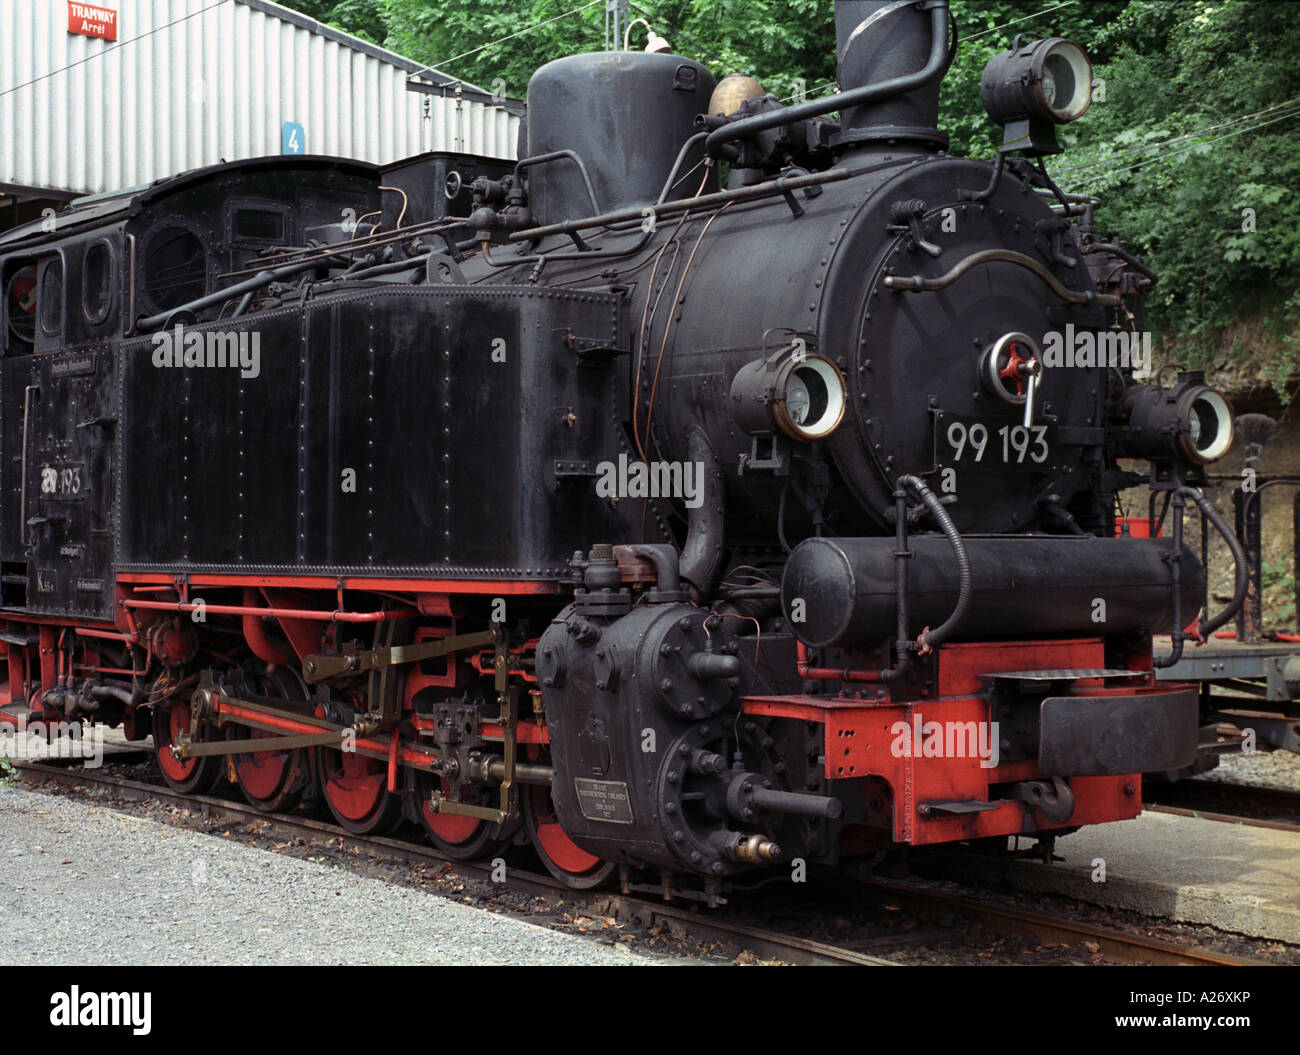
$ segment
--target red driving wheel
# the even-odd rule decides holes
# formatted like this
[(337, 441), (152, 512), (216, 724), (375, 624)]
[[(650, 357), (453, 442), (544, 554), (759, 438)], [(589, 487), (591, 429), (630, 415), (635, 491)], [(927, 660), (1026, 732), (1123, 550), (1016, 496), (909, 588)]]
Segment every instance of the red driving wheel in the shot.
[[(233, 756), (236, 782), (247, 801), (260, 810), (268, 812), (288, 812), (297, 807), (310, 782), (310, 764), (304, 749), (270, 750)], [(280, 699), (306, 700), (306, 687), (288, 670), (281, 668), (259, 680), (259, 689), (268, 696)], [(232, 735), (252, 740), (265, 739), (287, 735), (283, 733), (237, 726)]]
[[(454, 860), (471, 860), (495, 855), (509, 845), (517, 825), (503, 830), (502, 826), (485, 820), (451, 813), (435, 812), (430, 807), (431, 792), (436, 788), (445, 792), (450, 790), (445, 781), (431, 773), (419, 772), (416, 779), (416, 792), (419, 797), (419, 818), (429, 840), (444, 855)], [(493, 807), (499, 805), (499, 794), (493, 788), (479, 788), (471, 791), (468, 801), (473, 804)]]
[[(171, 753), (171, 746), (182, 733), (190, 733), (192, 713), (188, 699), (179, 699), (154, 707), (153, 732), (156, 760), (163, 777), (170, 787), (185, 794), (205, 794), (213, 789), (222, 776), (224, 757), (218, 756), (178, 759)], [(206, 726), (201, 725), (199, 740), (205, 739)]]
[(322, 794), (335, 820), (346, 829), (357, 834), (378, 834), (391, 831), (401, 820), (401, 797), (388, 791), (388, 767), (385, 761), (360, 755), (356, 752), (330, 748), (318, 748), (316, 754), (316, 764)]
[(607, 862), (577, 845), (562, 828), (556, 815), (549, 787), (540, 785), (525, 785), (520, 788), (521, 804), (527, 829), (533, 846), (545, 866), (551, 874), (573, 889), (590, 889), (605, 883), (613, 874), (616, 866), (614, 862)]

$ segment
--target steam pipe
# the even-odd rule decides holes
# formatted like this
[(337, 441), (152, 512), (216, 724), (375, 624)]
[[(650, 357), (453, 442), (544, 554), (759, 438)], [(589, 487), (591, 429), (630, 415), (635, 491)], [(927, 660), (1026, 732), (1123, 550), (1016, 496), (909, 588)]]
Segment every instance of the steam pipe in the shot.
[(263, 616), (252, 611), (258, 606), (258, 599), (255, 591), (251, 587), (245, 588), (243, 596), (244, 605), (251, 610), (242, 617), (244, 634), (249, 647), (257, 657), (266, 663), (276, 665), (294, 665), (298, 663), (298, 658), (291, 649), (287, 649), (270, 640), (263, 622)]
[(654, 228), (642, 232), (641, 236), (631, 247), (618, 250), (583, 250), (560, 253), (555, 251), (519, 256), (506, 260), (493, 259), (490, 254), (490, 241), (481, 242), (482, 256), (485, 262), (496, 268), (508, 268), (530, 263), (538, 263), (542, 264), (554, 261), (562, 261), (595, 259), (610, 260), (623, 258), (636, 254), (649, 242), (654, 233)]
[(710, 133), (706, 141), (706, 151), (717, 156), (723, 144), (767, 130), (833, 112), (875, 103), (907, 93), (923, 86), (943, 71), (948, 59), (948, 3), (944, 0), (930, 10), (931, 47), (927, 63), (918, 72), (867, 85), (821, 99), (812, 100), (776, 111), (734, 121)]
[(95, 699), (115, 699), (129, 706), (135, 702), (135, 693), (122, 688), (106, 685), (97, 685), (89, 688), (86, 694)]
[(522, 159), (515, 164), (514, 173), (517, 182), (522, 172), (526, 168), (548, 163), (558, 160), (567, 159), (575, 163), (579, 170), (594, 213), (601, 212), (597, 196), (586, 166), (581, 157), (574, 151), (567, 149), (563, 149)]
[(679, 172), (690, 151), (708, 136), (708, 132), (698, 132), (688, 138), (680, 150), (672, 168), (656, 201), (656, 205), (664, 203), (668, 198), (676, 181)]
[(646, 219), (645, 209), (651, 209), (658, 223), (668, 216), (729, 203), (760, 200), (804, 188), (847, 179), (854, 174), (850, 169), (837, 168), (799, 176), (785, 176), (744, 187), (664, 202), (653, 206), (632, 206), (614, 210), (601, 215), (574, 220), (567, 220), (539, 227), (513, 232), (508, 237), (511, 242), (540, 240), (546, 237), (615, 224), (625, 221)]
[(389, 274), (426, 266), (431, 253), (394, 261), (390, 261), (365, 267), (350, 273), (345, 277), (350, 281), (367, 278), (380, 275)]
[(1181, 594), (1182, 590), (1180, 557), (1183, 544), (1185, 493), (1187, 489), (1180, 487), (1172, 495), (1174, 514), (1172, 537), (1171, 578), (1171, 591), (1173, 608), (1174, 624), (1171, 634), (1171, 651), (1169, 656), (1153, 660), (1153, 668), (1160, 668), (1172, 666), (1180, 660), (1183, 652), (1186, 635), (1183, 627), (1181, 615)]
[(450, 218), (413, 224), (395, 231), (375, 233), (336, 243), (330, 243), (305, 250), (298, 249), (279, 252), (268, 258), (259, 259), (258, 266), (222, 273), (219, 278), (231, 278), (247, 274), (257, 274), (268, 268), (277, 268), (292, 263), (307, 263), (306, 253), (319, 264), (330, 263), (334, 261), (347, 262), (345, 254), (354, 255), (358, 252), (380, 248), (420, 234), (438, 234), (455, 228), (468, 226), (463, 218)]
[(880, 680), (878, 671), (844, 668), (811, 667), (807, 648), (802, 641), (796, 641), (796, 670), (800, 678), (812, 680), (829, 680), (853, 682), (872, 682)]
[(990, 249), (977, 252), (964, 258), (945, 274), (934, 278), (892, 275), (886, 277), (884, 283), (887, 288), (913, 292), (934, 291), (945, 289), (975, 267), (985, 263), (998, 262), (1011, 263), (1031, 271), (1066, 302), (1108, 306), (1122, 306), (1122, 300), (1119, 296), (1088, 291), (1079, 292), (1071, 290), (1040, 262), (1021, 253), (1004, 249)]
[(124, 643), (130, 643), (133, 639), (131, 635), (120, 632), (81, 627), (75, 627), (73, 632), (78, 635), (98, 639), (111, 640)]
[(209, 307), (226, 302), (236, 296), (253, 292), (268, 285), (274, 281), (323, 266), (327, 261), (312, 259), (269, 270), (264, 270), (250, 278), (164, 312), (145, 317), (136, 322), (137, 330), (144, 331), (169, 322), (172, 317), (181, 312), (197, 312)]
[(911, 650), (908, 635), (907, 589), (908, 585), (908, 561), (913, 556), (907, 545), (906, 484), (916, 477), (902, 476), (896, 482), (894, 492), (896, 516), (894, 562), (895, 568), (896, 612), (895, 652), (896, 660), (894, 668), (878, 671), (878, 680), (887, 683), (899, 680), (910, 671), (912, 664)]
[(1219, 513), (1201, 491), (1195, 488), (1185, 488), (1187, 495), (1196, 503), (1203, 517), (1213, 525), (1228, 546), (1234, 560), (1234, 595), (1227, 607), (1215, 617), (1202, 619), (1197, 628), (1198, 639), (1203, 642), (1237, 613), (1245, 600), (1248, 584), (1248, 561), (1240, 541)]
[(689, 457), (692, 462), (703, 467), (701, 505), (689, 510), (689, 526), (680, 561), (680, 576), (695, 586), (705, 598), (712, 593), (722, 569), (724, 554), (724, 498), (719, 460), (700, 425), (692, 425), (688, 434)]
[(675, 594), (681, 591), (678, 555), (674, 547), (666, 544), (641, 544), (631, 547), (635, 556), (650, 561), (655, 567), (657, 581), (656, 588), (662, 593)]
[(1083, 246), (1082, 251), (1085, 255), (1102, 252), (1108, 252), (1117, 256), (1126, 262), (1150, 282), (1150, 287), (1153, 288), (1158, 284), (1159, 276), (1132, 254), (1116, 243), (1102, 243), (1098, 242)]

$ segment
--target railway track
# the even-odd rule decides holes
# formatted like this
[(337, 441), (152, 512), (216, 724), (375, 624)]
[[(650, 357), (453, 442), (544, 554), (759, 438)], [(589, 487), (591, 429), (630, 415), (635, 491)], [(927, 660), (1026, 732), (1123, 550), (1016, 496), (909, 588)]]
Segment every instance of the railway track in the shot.
[(1288, 790), (1201, 780), (1188, 780), (1169, 784), (1144, 787), (1145, 810), (1300, 833), (1300, 793)]
[[(252, 806), (212, 796), (180, 794), (169, 787), (74, 767), (17, 761), (14, 765), (30, 782), (98, 786), (130, 801), (163, 801), (199, 811), (205, 816), (232, 822), (257, 822), (281, 836), (307, 838), (388, 861), (437, 866), (447, 864), (461, 874), (485, 881), (490, 879), (491, 865), (449, 860), (429, 846), (382, 836), (355, 836), (337, 825), (306, 817), (263, 812)], [(671, 905), (604, 891), (576, 891), (549, 876), (512, 867), (509, 882), (514, 891), (553, 901), (560, 899), (598, 907), (602, 914), (648, 926), (664, 923), (678, 936), (702, 943), (728, 941), (762, 958), (804, 965), (895, 966), (889, 960), (787, 934), (727, 921), (724, 917), (709, 917)]]
[(1074, 944), (1086, 942), (1096, 946), (1104, 962), (1164, 966), (1240, 966), (1257, 965), (1259, 961), (1201, 949), (1194, 949), (1142, 935), (1051, 916), (1039, 912), (938, 891), (920, 889), (901, 883), (872, 879), (871, 886), (911, 907), (930, 911), (947, 909), (998, 933), (1028, 936), (1040, 942)]
[[(599, 891), (574, 891), (550, 876), (513, 867), (510, 871), (511, 890), (550, 901), (564, 900), (586, 906), (596, 913), (647, 927), (665, 925), (675, 937), (701, 943), (728, 942), (760, 958), (800, 965), (897, 966), (897, 962), (854, 949), (748, 924), (721, 913), (710, 915), (635, 896)], [(463, 876), (488, 881), (492, 870), (489, 865), (449, 860), (428, 845), (382, 836), (356, 836), (334, 824), (303, 816), (267, 813), (243, 803), (207, 795), (182, 795), (169, 787), (73, 766), (19, 761), (15, 765), (26, 782), (100, 787), (128, 801), (156, 801), (179, 805), (211, 818), (234, 823), (259, 822), (263, 832), (306, 839), (389, 862), (431, 866), (447, 865)], [(866, 881), (867, 889), (880, 897), (924, 914), (955, 914), (993, 933), (1029, 937), (1044, 945), (1089, 943), (1107, 963), (1166, 965), (1250, 965), (1257, 961), (1161, 941), (1147, 936), (1054, 917), (1029, 910), (874, 877)], [(861, 944), (888, 946), (891, 939), (872, 938)]]
[(1151, 811), (1228, 823), (1292, 832), (1300, 834), (1300, 823), (1285, 821), (1278, 821), (1255, 818), (1229, 813), (1225, 813), (1174, 806), (1146, 804), (1143, 809)]

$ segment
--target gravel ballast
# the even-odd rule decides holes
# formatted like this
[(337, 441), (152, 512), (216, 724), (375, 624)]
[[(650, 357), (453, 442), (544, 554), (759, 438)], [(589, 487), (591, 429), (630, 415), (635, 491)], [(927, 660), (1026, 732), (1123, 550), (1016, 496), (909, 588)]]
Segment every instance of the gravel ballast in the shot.
[(673, 961), (601, 944), (327, 865), (282, 855), (64, 798), (0, 784), (0, 961), (9, 964), (272, 964), (643, 965)]
[(1290, 791), (1300, 792), (1300, 756), (1286, 751), (1260, 752), (1250, 755), (1227, 755), (1221, 758), (1219, 766), (1197, 779), (1227, 783), (1234, 783)]

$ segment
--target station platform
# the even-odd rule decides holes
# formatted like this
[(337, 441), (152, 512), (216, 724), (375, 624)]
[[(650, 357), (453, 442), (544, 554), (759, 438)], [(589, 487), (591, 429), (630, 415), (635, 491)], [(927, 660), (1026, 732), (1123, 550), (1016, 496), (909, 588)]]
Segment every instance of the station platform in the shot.
[[(971, 877), (993, 882), (999, 876), (1019, 891), (1055, 893), (1096, 904), (1252, 936), (1300, 944), (1300, 833), (1147, 811), (1132, 820), (1086, 828), (1057, 840), (1055, 854), (1065, 859), (1048, 864), (1022, 857), (1008, 862), (968, 855), (962, 858), (962, 870)], [(1098, 881), (1099, 862), (1104, 862), (1104, 881)]]

